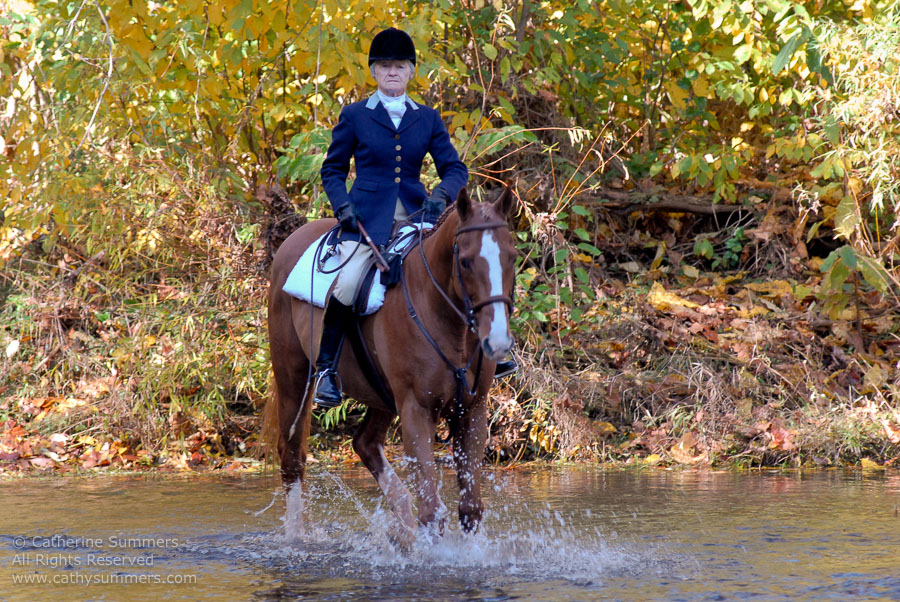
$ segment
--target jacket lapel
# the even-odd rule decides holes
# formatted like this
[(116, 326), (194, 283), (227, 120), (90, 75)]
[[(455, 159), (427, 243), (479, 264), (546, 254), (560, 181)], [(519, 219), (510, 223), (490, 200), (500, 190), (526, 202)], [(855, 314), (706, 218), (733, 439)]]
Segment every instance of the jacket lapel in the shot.
[(370, 117), (377, 123), (395, 132), (399, 132), (404, 130), (416, 123), (419, 119), (419, 106), (411, 100), (407, 99), (407, 108), (401, 120), (399, 127), (395, 127), (389, 115), (384, 107), (374, 94), (368, 100), (365, 106), (370, 112)]
[(408, 128), (418, 122), (420, 113), (419, 108), (413, 101), (409, 100), (407, 102), (407, 109), (402, 118), (398, 128), (397, 127), (398, 132), (402, 131)]
[(386, 110), (380, 102), (377, 102), (376, 106), (370, 111), (370, 117), (377, 123), (393, 131), (397, 131)]

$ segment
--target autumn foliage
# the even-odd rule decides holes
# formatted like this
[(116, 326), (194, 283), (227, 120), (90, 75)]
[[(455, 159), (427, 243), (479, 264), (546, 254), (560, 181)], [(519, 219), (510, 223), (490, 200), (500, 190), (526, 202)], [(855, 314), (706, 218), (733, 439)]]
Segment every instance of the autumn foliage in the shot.
[[(268, 364), (264, 331), (266, 272), (272, 251), (295, 226), (329, 212), (317, 175), (339, 108), (372, 92), (365, 56), (372, 33), (393, 24), (414, 37), (419, 55), (413, 97), (441, 110), (459, 152), (470, 166), (476, 195), (513, 177), (520, 203), (515, 225), (521, 248), (514, 324), (524, 370), (495, 390), (490, 454), (494, 462), (546, 457), (641, 463), (842, 464), (869, 458), (894, 465), (900, 455), (900, 359), (898, 302), (900, 58), (900, 15), (890, 1), (688, 0), (569, 2), (442, 0), (427, 3), (233, 0), (73, 2), (0, 0), (0, 353), (0, 467), (223, 465), (261, 454), (255, 436), (256, 407), (267, 398)], [(318, 450), (332, 447), (360, 413), (349, 405), (319, 416)]]

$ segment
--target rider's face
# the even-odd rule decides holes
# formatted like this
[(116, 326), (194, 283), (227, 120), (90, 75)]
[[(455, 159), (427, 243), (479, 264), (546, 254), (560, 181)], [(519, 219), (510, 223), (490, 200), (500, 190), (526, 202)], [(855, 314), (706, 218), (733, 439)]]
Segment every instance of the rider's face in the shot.
[(383, 94), (393, 97), (404, 94), (413, 73), (412, 65), (409, 61), (401, 60), (386, 60), (384, 61), (377, 61), (373, 64), (374, 70), (374, 75), (379, 89)]

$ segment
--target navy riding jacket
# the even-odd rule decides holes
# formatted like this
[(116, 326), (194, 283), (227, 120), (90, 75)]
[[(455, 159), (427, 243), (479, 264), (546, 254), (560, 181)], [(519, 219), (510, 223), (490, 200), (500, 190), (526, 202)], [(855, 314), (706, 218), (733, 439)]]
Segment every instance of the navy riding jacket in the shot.
[[(453, 202), (468, 179), (468, 170), (459, 158), (438, 111), (410, 100), (397, 129), (376, 95), (365, 101), (360, 101), (344, 107), (332, 132), (332, 140), (321, 169), (323, 186), (335, 213), (344, 205), (352, 202), (359, 218), (376, 245), (386, 244), (390, 236), (396, 204), (398, 197), (409, 214), (420, 210), (427, 193), (419, 177), (426, 152), (431, 154), (441, 181), (437, 188), (445, 190)], [(346, 186), (352, 156), (355, 161), (356, 177), (349, 194)], [(336, 239), (332, 236), (330, 242), (360, 239), (359, 233), (340, 232)]]

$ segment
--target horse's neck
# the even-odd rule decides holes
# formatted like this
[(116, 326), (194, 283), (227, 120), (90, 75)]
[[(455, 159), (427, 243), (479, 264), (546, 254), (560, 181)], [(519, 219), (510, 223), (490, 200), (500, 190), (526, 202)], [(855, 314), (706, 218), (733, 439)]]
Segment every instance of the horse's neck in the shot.
[[(426, 307), (431, 328), (442, 328), (450, 338), (458, 338), (461, 345), (466, 337), (467, 328), (464, 321), (454, 309), (448, 306), (449, 302), (459, 310), (463, 310), (463, 300), (456, 294), (453, 250), (459, 221), (458, 216), (455, 211), (448, 215), (436, 231), (422, 242), (422, 252), (416, 253), (416, 259), (409, 275), (410, 293), (414, 298), (416, 307), (421, 307), (420, 313), (424, 312)], [(441, 290), (449, 297), (450, 301), (441, 294)], [(427, 267), (422, 262), (423, 253)]]
[[(436, 283), (456, 301), (459, 301), (453, 293), (452, 279), (453, 275), (453, 252), (455, 236), (459, 220), (456, 211), (450, 213), (438, 229), (429, 237), (422, 242), (425, 259)], [(430, 279), (426, 272), (425, 278)]]

